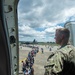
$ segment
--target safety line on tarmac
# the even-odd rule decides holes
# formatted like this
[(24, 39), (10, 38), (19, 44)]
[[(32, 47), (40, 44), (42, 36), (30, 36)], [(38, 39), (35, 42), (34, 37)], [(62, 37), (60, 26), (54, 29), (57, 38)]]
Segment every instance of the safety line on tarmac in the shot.
[(21, 64), (21, 62), (26, 60), (26, 58), (25, 58), (21, 60), (20, 59), (19, 64)]

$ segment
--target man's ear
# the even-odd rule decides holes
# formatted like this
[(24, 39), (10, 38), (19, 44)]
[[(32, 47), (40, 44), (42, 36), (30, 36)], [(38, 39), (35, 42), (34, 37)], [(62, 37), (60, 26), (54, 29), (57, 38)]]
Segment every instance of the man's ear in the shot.
[(62, 39), (66, 38), (65, 37), (64, 33), (63, 35), (62, 33)]

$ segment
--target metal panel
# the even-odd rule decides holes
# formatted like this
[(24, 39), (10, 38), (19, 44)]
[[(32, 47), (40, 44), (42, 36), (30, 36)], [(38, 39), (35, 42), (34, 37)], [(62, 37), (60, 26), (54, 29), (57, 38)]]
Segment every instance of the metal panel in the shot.
[(70, 39), (69, 40), (70, 44), (71, 44), (75, 46), (75, 22), (67, 22), (64, 27), (69, 29), (70, 31)]
[(11, 42), (9, 44), (10, 48), (10, 56), (11, 62), (10, 60), (11, 64), (11, 75), (18, 75), (19, 69), (19, 54), (18, 41), (18, 23), (17, 10), (17, 6), (18, 0), (4, 0), (3, 6), (4, 10), (3, 13), (4, 11), (4, 17), (5, 15), (4, 20), (5, 18), (6, 27), (4, 28), (6, 28), (8, 32), (7, 32), (9, 39), (7, 40)]

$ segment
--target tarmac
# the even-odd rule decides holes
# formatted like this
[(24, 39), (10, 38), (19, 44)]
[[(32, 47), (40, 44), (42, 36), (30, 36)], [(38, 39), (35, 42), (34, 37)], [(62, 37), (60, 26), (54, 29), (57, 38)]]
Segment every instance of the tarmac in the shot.
[[(34, 71), (34, 75), (44, 75), (45, 71), (44, 66), (46, 65), (47, 59), (50, 54), (51, 53), (50, 48), (51, 47), (52, 51), (57, 50), (58, 46), (52, 46), (54, 47), (49, 46), (39, 45), (37, 45), (39, 48), (39, 51), (34, 58), (34, 66), (33, 64)], [(21, 61), (25, 61), (25, 60), (28, 55), (28, 53), (33, 49), (29, 47), (22, 45), (24, 46), (19, 46), (19, 75), (23, 75), (22, 69), (22, 65)], [(43, 48), (44, 52), (45, 53), (42, 53), (41, 48)], [(36, 46), (36, 45), (35, 45), (35, 46)]]

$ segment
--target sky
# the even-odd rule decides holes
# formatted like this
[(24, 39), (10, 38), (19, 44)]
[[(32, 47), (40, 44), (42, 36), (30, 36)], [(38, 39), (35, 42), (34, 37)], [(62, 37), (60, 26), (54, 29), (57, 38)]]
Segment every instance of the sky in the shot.
[(19, 41), (33, 41), (34, 39), (38, 42), (55, 42), (55, 38), (54, 40), (55, 35), (55, 31), (57, 28), (61, 28), (65, 26), (63, 25), (67, 22), (71, 21), (75, 21), (75, 0), (19, 0), (18, 7), (18, 23), (19, 37)]

